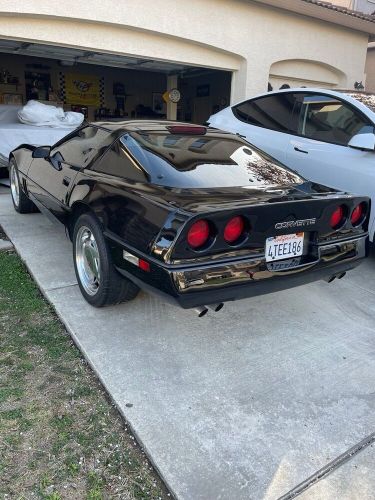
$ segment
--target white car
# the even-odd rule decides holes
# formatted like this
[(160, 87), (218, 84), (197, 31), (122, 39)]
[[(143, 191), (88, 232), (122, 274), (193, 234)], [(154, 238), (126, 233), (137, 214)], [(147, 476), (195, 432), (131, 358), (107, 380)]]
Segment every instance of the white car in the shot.
[(209, 118), (208, 123), (212, 126), (242, 135), (250, 142), (310, 180), (336, 188), (358, 194), (371, 196), (373, 203), (369, 225), (370, 240), (375, 242), (375, 113), (369, 106), (375, 105), (375, 97), (370, 95), (311, 88), (295, 88), (266, 93), (224, 109)]

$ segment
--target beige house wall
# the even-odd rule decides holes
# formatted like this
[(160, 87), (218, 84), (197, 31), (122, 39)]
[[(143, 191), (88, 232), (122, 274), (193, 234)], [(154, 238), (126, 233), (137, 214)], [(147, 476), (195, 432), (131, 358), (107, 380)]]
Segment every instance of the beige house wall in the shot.
[[(266, 90), (271, 66), (278, 61), (317, 61), (316, 71), (324, 66), (334, 69), (340, 76), (339, 86), (352, 88), (355, 81), (363, 80), (367, 43), (367, 34), (319, 20), (301, 16), (253, 2), (246, 2), (239, 0), (148, 0), (91, 0), (86, 2), (51, 0), (47, 2), (36, 0), (24, 0), (17, 2), (10, 0), (2, 0), (0, 4), (0, 37), (80, 48), (105, 52), (171, 61), (192, 65), (233, 71), (231, 102), (237, 101)], [(290, 80), (297, 79), (294, 74), (289, 74)], [(321, 75), (316, 74), (316, 80), (320, 81)]]
[(375, 94), (375, 47), (373, 48), (369, 48), (367, 55), (365, 71), (366, 71), (366, 83), (365, 90), (369, 92), (374, 92)]

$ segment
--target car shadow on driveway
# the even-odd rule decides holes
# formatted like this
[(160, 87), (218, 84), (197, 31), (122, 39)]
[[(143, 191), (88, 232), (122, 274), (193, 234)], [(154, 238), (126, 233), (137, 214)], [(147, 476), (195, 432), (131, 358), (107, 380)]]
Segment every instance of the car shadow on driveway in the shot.
[[(132, 302), (104, 309), (94, 309), (84, 301), (74, 280), (70, 243), (39, 214), (27, 216), (27, 232), (23, 216), (14, 215), (7, 196), (0, 196), (0, 223), (109, 393), (172, 492), (180, 499), (272, 499), (280, 497), (326, 464), (375, 430), (374, 394), (375, 376), (375, 253), (372, 248), (370, 259), (343, 279), (330, 284), (319, 282), (282, 292), (226, 304), (222, 311), (199, 318), (192, 312), (167, 305), (156, 298), (142, 293)], [(368, 493), (375, 491), (375, 477), (372, 472), (373, 450), (369, 448), (356, 458), (359, 469), (350, 463), (309, 490), (308, 495), (316, 491), (325, 499), (373, 498)]]

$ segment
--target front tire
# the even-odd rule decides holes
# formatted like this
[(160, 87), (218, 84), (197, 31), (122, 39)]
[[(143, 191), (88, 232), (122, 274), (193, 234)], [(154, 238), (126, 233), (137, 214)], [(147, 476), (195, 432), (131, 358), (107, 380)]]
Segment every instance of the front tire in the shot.
[(97, 219), (91, 214), (86, 213), (80, 216), (77, 220), (74, 226), (73, 237), (73, 251), (74, 263), (76, 275), (81, 292), (88, 303), (95, 307), (101, 307), (116, 304), (134, 299), (140, 290), (136, 285), (126, 278), (122, 277), (116, 270), (113, 264), (107, 244), (103, 235), (101, 227)]
[(36, 212), (37, 210), (34, 204), (27, 196), (24, 192), (20, 183), (19, 178), (18, 169), (16, 165), (14, 158), (10, 163), (9, 171), (11, 194), (12, 200), (14, 208), (17, 212), (23, 214)]

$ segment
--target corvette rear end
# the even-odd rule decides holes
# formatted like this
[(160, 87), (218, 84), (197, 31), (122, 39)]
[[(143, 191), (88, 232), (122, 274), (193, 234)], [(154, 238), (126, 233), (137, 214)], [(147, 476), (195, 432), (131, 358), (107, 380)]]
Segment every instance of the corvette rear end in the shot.
[[(200, 315), (205, 315), (209, 306), (218, 311), (223, 302), (235, 300), (278, 291), (318, 280), (332, 281), (343, 278), (348, 271), (356, 267), (367, 255), (368, 241), (367, 226), (370, 203), (368, 198), (333, 192), (307, 182), (302, 188), (268, 189), (252, 197), (248, 195), (244, 199), (234, 194), (244, 190), (233, 189), (224, 193), (206, 191), (201, 202), (197, 193), (178, 195), (168, 201), (181, 208), (169, 217), (153, 244), (149, 256), (137, 254), (125, 250), (117, 261), (120, 270), (147, 291), (162, 295), (166, 300), (174, 302), (185, 308), (197, 308)], [(147, 263), (143, 268), (136, 269), (137, 258)], [(225, 203), (218, 201), (223, 196)]]

